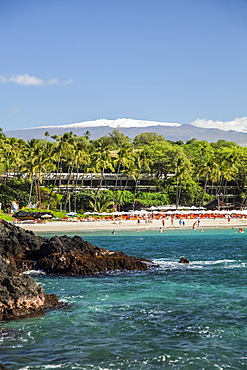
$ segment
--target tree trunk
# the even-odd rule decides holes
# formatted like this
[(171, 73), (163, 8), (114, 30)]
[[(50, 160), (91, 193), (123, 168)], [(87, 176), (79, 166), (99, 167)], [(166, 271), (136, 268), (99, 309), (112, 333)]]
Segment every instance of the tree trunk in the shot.
[(78, 165), (77, 170), (76, 177), (74, 193), (74, 211), (76, 214), (77, 210), (77, 203), (76, 205), (77, 199), (77, 193), (78, 177), (79, 171), (79, 167)]
[(66, 211), (67, 201), (68, 203), (69, 189), (69, 184), (70, 180), (74, 167), (74, 161), (71, 166), (69, 168), (67, 183), (65, 197), (65, 209)]
[(29, 195), (28, 206), (32, 205), (31, 204), (31, 200), (33, 185), (33, 176), (31, 179), (30, 190)]
[(208, 180), (208, 171), (206, 174), (205, 182), (203, 190), (202, 198), (200, 204), (200, 206), (202, 206), (204, 201), (204, 198), (206, 191)]

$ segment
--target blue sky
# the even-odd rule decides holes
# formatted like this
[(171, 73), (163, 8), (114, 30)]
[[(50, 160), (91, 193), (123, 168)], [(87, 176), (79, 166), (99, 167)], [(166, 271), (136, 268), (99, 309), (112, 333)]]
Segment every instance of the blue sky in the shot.
[[(0, 44), (1, 48), (0, 67), (0, 126), (5, 130), (37, 126), (66, 124), (103, 118), (110, 119), (127, 118), (180, 123), (190, 123), (200, 118), (198, 125), (210, 126), (227, 121), (236, 122), (235, 118), (247, 117), (247, 0), (21, 0), (0, 0)], [(247, 127), (247, 118), (240, 121)]]

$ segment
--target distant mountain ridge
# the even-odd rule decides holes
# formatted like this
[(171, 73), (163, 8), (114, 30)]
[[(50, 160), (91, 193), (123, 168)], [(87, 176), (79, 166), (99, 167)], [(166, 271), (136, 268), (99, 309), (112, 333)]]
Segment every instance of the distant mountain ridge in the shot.
[(225, 131), (213, 128), (203, 128), (194, 126), (190, 124), (186, 124), (170, 123), (150, 121), (129, 119), (123, 119), (109, 120), (103, 119), (92, 121), (87, 121), (64, 125), (36, 127), (5, 131), (4, 134), (9, 137), (15, 137), (27, 140), (32, 138), (41, 139), (46, 139), (48, 138), (44, 135), (47, 130), (52, 135), (63, 135), (64, 133), (72, 131), (76, 135), (80, 136), (84, 135), (86, 131), (90, 131), (90, 139), (97, 139), (102, 136), (107, 135), (115, 128), (132, 139), (141, 133), (146, 132), (155, 132), (158, 134), (163, 135), (166, 140), (178, 141), (181, 140), (185, 142), (193, 138), (210, 142), (215, 142), (221, 139), (228, 141), (233, 141), (243, 146), (247, 146), (247, 133), (232, 131)]

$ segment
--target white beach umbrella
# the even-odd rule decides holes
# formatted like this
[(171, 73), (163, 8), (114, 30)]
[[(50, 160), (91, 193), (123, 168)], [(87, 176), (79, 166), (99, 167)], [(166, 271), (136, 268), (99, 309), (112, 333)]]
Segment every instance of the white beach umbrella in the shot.
[(53, 216), (49, 214), (45, 214), (40, 217), (40, 218), (44, 219), (48, 219), (53, 217)]
[(153, 211), (158, 209), (158, 207), (152, 206), (148, 208), (148, 210)]
[(150, 213), (146, 210), (140, 210), (141, 214), (147, 214)]

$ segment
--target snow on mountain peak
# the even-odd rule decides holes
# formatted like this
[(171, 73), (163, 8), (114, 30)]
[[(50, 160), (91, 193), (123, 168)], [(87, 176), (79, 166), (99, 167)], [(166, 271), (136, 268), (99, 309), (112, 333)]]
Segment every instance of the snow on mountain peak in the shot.
[(138, 120), (132, 119), (118, 118), (120, 119), (112, 120), (104, 119), (100, 119), (93, 121), (86, 121), (69, 125), (71, 127), (93, 127), (108, 126), (114, 128), (122, 128), (139, 127), (158, 126), (156, 125), (168, 126), (172, 126), (176, 127), (180, 126), (180, 124), (174, 123), (169, 123), (152, 121)]
[(112, 120), (104, 119), (100, 119), (92, 121), (87, 121), (65, 125), (49, 126), (35, 127), (38, 128), (66, 128), (70, 129), (75, 128), (93, 127), (97, 127), (108, 126), (114, 128), (126, 128), (137, 127), (142, 128), (152, 126), (168, 126), (179, 127), (180, 125), (181, 124), (173, 123), (160, 122), (152, 121), (138, 120), (132, 119), (118, 118), (120, 119)]

